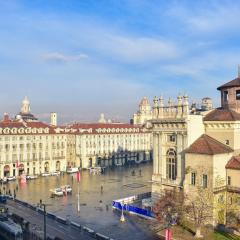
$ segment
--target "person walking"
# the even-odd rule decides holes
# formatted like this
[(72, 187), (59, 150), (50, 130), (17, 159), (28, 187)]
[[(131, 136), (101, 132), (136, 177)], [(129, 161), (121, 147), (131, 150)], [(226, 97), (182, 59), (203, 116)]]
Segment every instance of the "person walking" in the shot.
[(101, 185), (101, 194), (103, 194), (103, 185)]

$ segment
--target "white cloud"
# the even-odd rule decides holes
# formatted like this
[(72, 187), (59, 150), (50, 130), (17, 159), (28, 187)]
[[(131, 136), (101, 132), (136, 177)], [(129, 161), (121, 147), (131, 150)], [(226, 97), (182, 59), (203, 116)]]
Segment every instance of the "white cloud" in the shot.
[(176, 18), (184, 23), (186, 28), (191, 30), (190, 34), (191, 33), (211, 33), (228, 31), (233, 31), (233, 30), (237, 31), (240, 23), (239, 12), (240, 7), (237, 1), (233, 2), (229, 1), (218, 3), (220, 2), (213, 2), (209, 1), (206, 7), (200, 3), (199, 5), (195, 4), (193, 9), (188, 7), (186, 8), (176, 5), (169, 10), (168, 14)]
[(57, 52), (49, 52), (51, 53), (46, 53), (42, 56), (44, 60), (49, 61), (66, 62), (77, 61), (88, 58), (88, 55), (84, 54), (72, 55), (67, 55)]
[(106, 35), (104, 41), (100, 42), (98, 46), (102, 50), (120, 60), (128, 62), (149, 62), (161, 60), (171, 59), (175, 59), (181, 55), (180, 51), (175, 44), (171, 42), (166, 40), (162, 40), (154, 38), (140, 37), (129, 37), (118, 35)]

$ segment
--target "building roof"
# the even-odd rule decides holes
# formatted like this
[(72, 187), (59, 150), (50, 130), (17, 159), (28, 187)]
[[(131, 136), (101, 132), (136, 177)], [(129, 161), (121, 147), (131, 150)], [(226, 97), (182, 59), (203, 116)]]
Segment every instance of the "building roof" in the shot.
[(33, 121), (37, 121), (38, 120), (33, 114), (29, 113), (23, 113), (21, 112), (17, 115), (21, 116), (21, 118), (25, 121), (32, 120)]
[(225, 169), (233, 169), (240, 170), (240, 156), (233, 156), (228, 162), (225, 167), (227, 168)]
[(217, 88), (217, 90), (220, 90), (225, 88), (234, 87), (240, 87), (240, 77), (238, 77), (234, 79), (225, 84), (222, 85)]
[(78, 134), (121, 134), (132, 133), (149, 132), (149, 131), (140, 125), (136, 125), (125, 123), (76, 123), (65, 128), (70, 130), (75, 130), (75, 133)]
[(209, 136), (205, 134), (202, 135), (190, 145), (190, 147), (186, 149), (185, 153), (204, 154), (211, 155), (228, 153), (233, 152), (233, 149), (232, 149), (224, 144)]
[(227, 109), (217, 108), (219, 109), (215, 109), (209, 113), (204, 117), (204, 121), (240, 121), (240, 114), (232, 110), (228, 109)]
[(42, 134), (55, 134), (59, 132), (55, 131), (55, 129), (57, 128), (46, 123), (40, 122), (28, 122), (17, 120), (12, 120), (8, 118), (6, 120), (0, 121), (0, 134), (3, 135), (15, 135)]

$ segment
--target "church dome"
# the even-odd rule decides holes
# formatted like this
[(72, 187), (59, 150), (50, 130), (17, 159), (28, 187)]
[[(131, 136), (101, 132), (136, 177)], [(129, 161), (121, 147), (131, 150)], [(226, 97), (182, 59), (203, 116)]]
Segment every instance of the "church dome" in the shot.
[(141, 106), (149, 106), (150, 105), (149, 101), (147, 97), (145, 97), (141, 100), (140, 105)]
[(30, 104), (30, 102), (27, 97), (26, 95), (22, 102), (22, 104)]

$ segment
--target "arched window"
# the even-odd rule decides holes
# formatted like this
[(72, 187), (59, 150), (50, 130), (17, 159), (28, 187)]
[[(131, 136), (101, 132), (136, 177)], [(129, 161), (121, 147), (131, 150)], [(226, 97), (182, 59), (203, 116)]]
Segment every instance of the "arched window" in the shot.
[(167, 151), (166, 162), (166, 169), (167, 179), (176, 180), (177, 174), (177, 160), (176, 151), (174, 149), (170, 149)]

